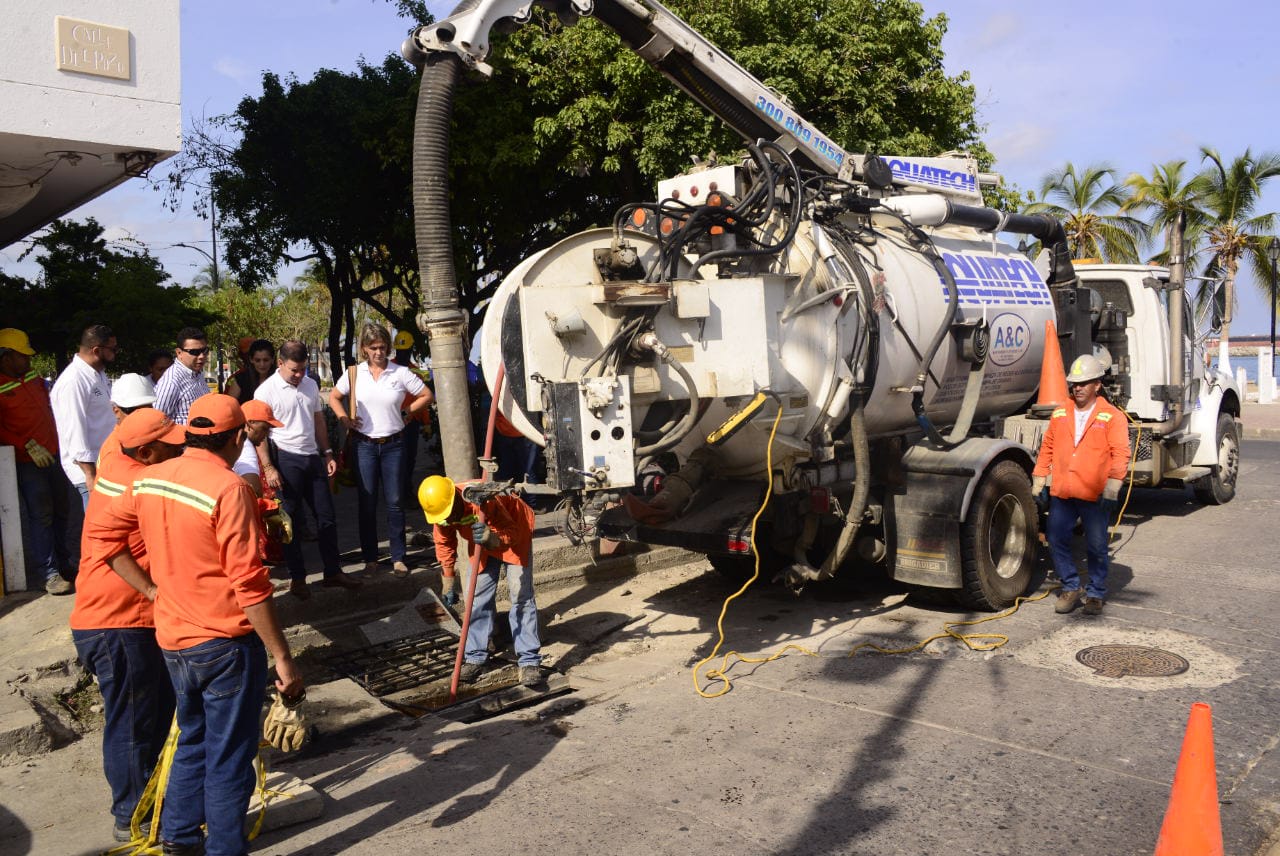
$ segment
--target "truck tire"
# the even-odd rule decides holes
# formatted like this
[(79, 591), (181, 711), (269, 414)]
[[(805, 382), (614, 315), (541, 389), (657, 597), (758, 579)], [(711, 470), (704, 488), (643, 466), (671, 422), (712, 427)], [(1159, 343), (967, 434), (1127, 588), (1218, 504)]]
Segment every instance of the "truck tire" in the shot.
[(986, 473), (974, 494), (961, 534), (962, 575), (963, 587), (955, 594), (961, 605), (971, 609), (996, 611), (1011, 606), (1029, 587), (1036, 563), (1038, 519), (1027, 472), (1015, 461), (1000, 461)]
[(1219, 414), (1216, 427), (1218, 464), (1210, 475), (1198, 480), (1193, 487), (1197, 499), (1202, 503), (1208, 505), (1221, 505), (1231, 501), (1235, 495), (1240, 462), (1240, 447), (1237, 425), (1233, 416), (1229, 413), (1224, 412)]

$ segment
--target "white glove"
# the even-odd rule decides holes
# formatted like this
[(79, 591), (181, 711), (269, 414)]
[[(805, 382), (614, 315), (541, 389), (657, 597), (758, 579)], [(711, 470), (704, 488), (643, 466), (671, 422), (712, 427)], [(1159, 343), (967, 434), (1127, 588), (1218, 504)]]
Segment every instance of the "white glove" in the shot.
[(1033, 477), (1031, 491), (1034, 496), (1038, 495), (1046, 487), (1046, 478), (1042, 476)]
[(55, 457), (41, 444), (33, 438), (27, 441), (24, 447), (31, 458), (33, 463), (39, 468), (46, 468), (55, 462)]
[(301, 705), (305, 698), (304, 693), (289, 706), (281, 695), (276, 695), (264, 723), (263, 738), (274, 747), (285, 752), (295, 751), (303, 745), (306, 739), (308, 727)]
[(1112, 501), (1118, 501), (1119, 492), (1124, 483), (1122, 479), (1109, 478), (1106, 481), (1102, 494), (1103, 498)]

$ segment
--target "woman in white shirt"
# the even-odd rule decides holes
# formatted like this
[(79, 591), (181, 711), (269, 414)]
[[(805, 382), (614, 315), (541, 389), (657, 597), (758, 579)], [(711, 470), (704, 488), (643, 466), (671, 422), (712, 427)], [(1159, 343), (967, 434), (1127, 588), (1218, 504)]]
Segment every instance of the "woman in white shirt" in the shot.
[[(365, 360), (341, 376), (330, 394), (329, 403), (340, 423), (349, 431), (354, 432), (358, 497), (358, 519), (365, 576), (372, 575), (377, 569), (378, 549), (377, 501), (380, 490), (386, 503), (388, 532), (394, 575), (407, 576), (404, 499), (401, 466), (405, 425), (412, 416), (430, 405), (433, 396), (420, 378), (407, 369), (389, 360), (391, 338), (386, 328), (377, 323), (364, 324), (360, 339), (360, 351)], [(416, 396), (407, 410), (401, 410), (406, 393)]]

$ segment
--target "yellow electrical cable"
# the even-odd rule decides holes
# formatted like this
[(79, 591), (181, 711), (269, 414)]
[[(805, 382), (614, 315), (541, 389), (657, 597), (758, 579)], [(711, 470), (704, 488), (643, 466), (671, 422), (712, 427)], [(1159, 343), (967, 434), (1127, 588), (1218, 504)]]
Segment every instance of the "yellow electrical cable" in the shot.
[(1121, 506), (1114, 524), (1109, 529), (1109, 536), (1114, 535), (1121, 522), (1124, 513), (1130, 500), (1133, 488), (1134, 476), (1136, 469), (1136, 462), (1137, 448), (1140, 444), (1142, 428), (1127, 411), (1123, 411), (1126, 417), (1134, 426), (1136, 431), (1134, 447), (1131, 451), (1129, 468), (1128, 487), (1123, 504)]
[[(710, 654), (693, 667), (692, 676), (695, 691), (703, 698), (718, 698), (729, 692), (732, 685), (726, 673), (731, 666), (730, 660), (750, 664), (763, 664), (779, 659), (792, 650), (809, 657), (825, 656), (795, 643), (788, 643), (770, 655), (762, 657), (749, 657), (732, 650), (724, 654), (720, 666), (706, 671), (706, 678), (724, 684), (718, 692), (706, 692), (699, 684), (699, 670), (716, 657), (725, 640), (723, 624), (730, 603), (745, 592), (759, 578), (760, 558), (756, 543), (757, 522), (767, 505), (771, 495), (772, 481), (772, 445), (783, 409), (781, 403), (770, 433), (766, 456), (766, 462), (769, 479), (764, 499), (752, 519), (750, 533), (752, 551), (756, 554), (753, 575), (735, 592), (724, 601), (717, 622), (718, 639)], [(944, 638), (954, 638), (972, 651), (991, 651), (1009, 643), (1008, 635), (992, 633), (959, 633), (953, 628), (972, 626), (1009, 617), (1016, 613), (1022, 604), (1047, 598), (1060, 587), (1056, 586), (1031, 597), (1018, 597), (1012, 606), (998, 614), (976, 619), (949, 621), (943, 623), (941, 632), (903, 648), (886, 648), (871, 642), (858, 643), (843, 658), (850, 658), (865, 649), (887, 655), (905, 654), (921, 650), (934, 641)]]

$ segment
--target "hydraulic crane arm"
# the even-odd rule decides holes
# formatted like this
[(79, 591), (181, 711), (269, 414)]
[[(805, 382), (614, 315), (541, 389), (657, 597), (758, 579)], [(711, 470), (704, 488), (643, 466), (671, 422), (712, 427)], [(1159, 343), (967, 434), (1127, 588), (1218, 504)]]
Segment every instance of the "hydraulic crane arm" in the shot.
[[(781, 95), (772, 90), (656, 0), (561, 0), (542, 4), (570, 21), (591, 14), (619, 35), (624, 44), (746, 140), (771, 139), (787, 150), (802, 167), (886, 187), (892, 184), (922, 188), (972, 202), (980, 199), (979, 175), (973, 159), (887, 157), (882, 161), (847, 152), (794, 110)], [(528, 22), (533, 4), (530, 0), (476, 0), (462, 3), (450, 17), (414, 31), (401, 50), (410, 61), (418, 61), (431, 52), (445, 51), (457, 54), (467, 66), (487, 74), (493, 70), (483, 62), (489, 54), (489, 32), (498, 22), (508, 18), (519, 24)]]

